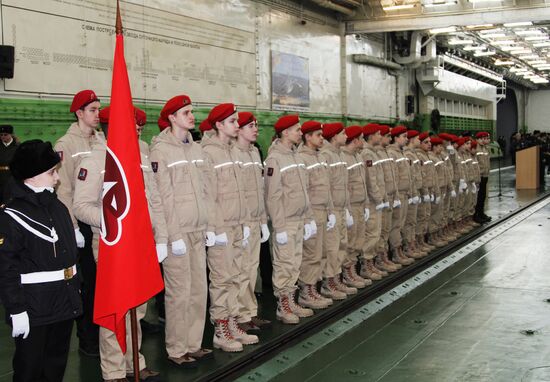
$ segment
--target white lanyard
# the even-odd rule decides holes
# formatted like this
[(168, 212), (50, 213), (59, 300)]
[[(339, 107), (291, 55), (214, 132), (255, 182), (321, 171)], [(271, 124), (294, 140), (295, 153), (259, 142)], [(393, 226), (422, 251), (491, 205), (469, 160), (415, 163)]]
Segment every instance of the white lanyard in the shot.
[[(5, 213), (12, 217), (12, 218), (24, 228), (38, 237), (42, 239), (51, 243), (55, 243), (59, 239), (54, 227), (50, 228), (41, 223), (36, 221), (19, 211), (11, 208), (5, 208)], [(39, 231), (35, 229), (28, 224), (24, 221), (17, 215), (21, 215), (32, 222), (41, 226), (48, 230), (50, 232), (50, 236), (47, 236)]]

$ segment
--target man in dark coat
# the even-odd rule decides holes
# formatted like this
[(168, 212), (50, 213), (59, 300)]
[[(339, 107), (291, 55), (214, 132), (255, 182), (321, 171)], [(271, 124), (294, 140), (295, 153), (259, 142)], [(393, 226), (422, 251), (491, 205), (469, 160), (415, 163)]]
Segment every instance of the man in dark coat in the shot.
[(9, 170), (9, 164), (12, 159), (18, 144), (13, 134), (13, 126), (9, 125), (0, 125), (0, 141), (1, 139), (0, 148), (0, 205), (7, 200), (6, 196), (7, 194), (6, 187), (11, 177)]
[(39, 140), (23, 142), (16, 150), (9, 169), (14, 178), (10, 201), (0, 209), (0, 297), (5, 307), (7, 323), (12, 326), (12, 335), (15, 341), (15, 352), (13, 360), (13, 381), (62, 381), (65, 370), (70, 342), (73, 320), (83, 312), (79, 290), (80, 286), (76, 273), (77, 250), (73, 225), (67, 209), (57, 198), (53, 188), (59, 179), (57, 168), (60, 158), (53, 150), (50, 143)]

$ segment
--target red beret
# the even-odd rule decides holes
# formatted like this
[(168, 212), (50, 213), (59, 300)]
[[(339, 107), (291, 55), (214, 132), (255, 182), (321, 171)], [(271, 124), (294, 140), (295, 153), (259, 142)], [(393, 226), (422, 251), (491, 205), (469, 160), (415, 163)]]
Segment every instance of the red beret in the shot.
[(462, 138), (458, 138), (456, 142), (458, 147), (460, 147), (465, 143), (468, 141), (468, 137), (460, 137)]
[(447, 141), (451, 141), (452, 139), (451, 140), (451, 135), (447, 133), (443, 133), (445, 132), (441, 133), (438, 136), (442, 139)]
[(281, 117), (280, 117), (274, 126), (276, 132), (279, 133), (290, 127), (291, 127), (299, 123), (299, 116), (297, 115), (285, 115)]
[(136, 124), (140, 126), (144, 126), (146, 124), (147, 120), (146, 113), (142, 110), (136, 107), (134, 107), (135, 111), (135, 116)]
[(208, 119), (206, 119), (202, 121), (199, 126), (199, 130), (204, 133), (206, 131), (212, 130), (212, 126)]
[(89, 104), (90, 103), (95, 101), (99, 101), (94, 91), (90, 90), (83, 90), (74, 95), (74, 97), (69, 111), (73, 113)]
[(380, 129), (378, 124), (373, 123), (369, 123), (363, 127), (363, 134), (366, 136), (368, 136), (375, 133)]
[(216, 106), (211, 110), (208, 116), (208, 119), (211, 125), (214, 126), (216, 122), (221, 122), (232, 115), (237, 112), (236, 106), (232, 103), (224, 103)]
[(458, 138), (459, 140), (458, 136), (457, 136), (453, 134), (448, 134), (450, 139), (453, 143), (457, 142)]
[(191, 99), (186, 95), (178, 95), (168, 100), (161, 111), (160, 115), (162, 119), (168, 120), (168, 116), (176, 112), (180, 109), (188, 105), (191, 105)]
[(250, 112), (239, 112), (238, 115), (238, 121), (239, 127), (242, 127), (256, 121), (256, 119), (254, 115)]
[(330, 123), (324, 124), (322, 130), (322, 134), (325, 139), (330, 139), (339, 133), (343, 130), (344, 130), (344, 125), (340, 122), (336, 122), (334, 123)]
[(167, 120), (160, 117), (157, 122), (159, 129), (161, 132), (167, 128), (171, 126), (170, 122)]
[(420, 134), (419, 133), (419, 137), (420, 141), (424, 141), (425, 139), (429, 137), (429, 133), (428, 132), (424, 132)]
[(390, 130), (389, 126), (385, 125), (379, 125), (380, 133), (383, 136), (389, 133), (390, 131)]
[(348, 127), (345, 130), (346, 135), (348, 140), (350, 141), (358, 137), (362, 134), (362, 128), (361, 126), (353, 125)]
[(440, 138), (436, 136), (432, 136), (431, 138), (430, 136), (430, 141), (432, 145), (438, 145), (443, 144), (443, 140)]
[(392, 137), (394, 137), (407, 132), (407, 128), (405, 126), (399, 125), (401, 126), (397, 126), (391, 129), (391, 133)]
[(416, 130), (408, 130), (407, 133), (407, 137), (410, 138), (408, 139), (413, 138), (419, 135), (419, 132)]
[(303, 123), (301, 126), (302, 133), (304, 134), (312, 132), (319, 130), (321, 130), (323, 126), (320, 122), (311, 120)]
[(471, 140), (471, 148), (476, 148), (478, 143), (477, 142), (476, 140)]
[(110, 106), (107, 106), (103, 108), (102, 107), (99, 113), (99, 119), (100, 123), (104, 124), (108, 124), (109, 120), (110, 112)]
[(478, 132), (475, 136), (475, 138), (481, 138), (490, 137), (490, 134), (487, 132)]

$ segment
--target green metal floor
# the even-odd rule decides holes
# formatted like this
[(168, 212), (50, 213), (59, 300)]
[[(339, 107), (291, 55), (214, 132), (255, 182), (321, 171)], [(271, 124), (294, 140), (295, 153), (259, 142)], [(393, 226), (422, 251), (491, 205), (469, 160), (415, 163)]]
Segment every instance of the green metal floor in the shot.
[[(550, 381), (550, 373), (542, 368), (526, 372), (530, 368), (550, 364), (544, 318), (550, 314), (550, 303), (543, 301), (550, 296), (550, 278), (544, 276), (550, 260), (547, 238), (550, 233), (547, 207), (477, 250), (446, 271), (431, 279), (352, 330), (342, 330), (341, 335), (324, 347), (314, 348), (309, 345), (290, 343), (271, 361), (252, 364), (256, 369), (244, 375), (242, 381), (264, 381), (274, 361), (281, 366), (304, 347), (308, 349), (308, 356), (284, 370), (275, 380), (288, 381), (315, 380), (400, 381), (406, 378), (421, 381), (522, 381)], [(275, 323), (274, 328), (261, 332), (259, 345), (247, 346), (243, 353), (231, 354), (216, 352), (215, 359), (202, 363), (197, 370), (183, 370), (169, 363), (166, 358), (163, 334), (145, 335), (142, 350), (150, 366), (162, 373), (163, 381), (202, 381), (211, 372), (244, 359), (250, 360), (271, 342), (279, 341), (291, 332), (330, 312), (324, 311), (292, 327)], [(507, 170), (502, 173), (503, 194), (514, 198), (489, 198), (487, 206), (488, 213), (497, 219), (527, 204), (540, 195), (542, 191), (515, 192), (513, 171)], [(74, 334), (65, 381), (101, 381), (99, 360), (80, 356), (77, 350), (78, 342)], [(0, 382), (10, 381), (13, 344), (8, 326), (0, 323)], [(274, 319), (275, 304), (270, 290), (266, 290), (260, 302), (264, 317)], [(492, 173), (489, 182), (489, 197), (497, 193), (496, 174)], [(204, 345), (211, 346), (213, 328), (207, 323)], [(520, 330), (535, 329), (534, 335), (523, 335)], [(155, 321), (154, 315), (148, 314), (148, 320)], [(5, 315), (0, 305), (0, 317)]]

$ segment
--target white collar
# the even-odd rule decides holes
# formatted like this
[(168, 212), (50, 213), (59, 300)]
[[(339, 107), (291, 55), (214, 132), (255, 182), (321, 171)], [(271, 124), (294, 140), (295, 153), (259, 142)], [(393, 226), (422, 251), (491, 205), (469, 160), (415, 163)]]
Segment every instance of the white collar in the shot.
[(28, 183), (24, 183), (24, 184), (36, 193), (38, 193), (42, 192), (46, 190), (52, 193), (53, 193), (54, 190), (53, 187), (37, 187), (33, 186)]
[(8, 146), (14, 141), (12, 136), (12, 139), (8, 142), (7, 143), (3, 141), (2, 141), (4, 145), (5, 146), (7, 147)]

